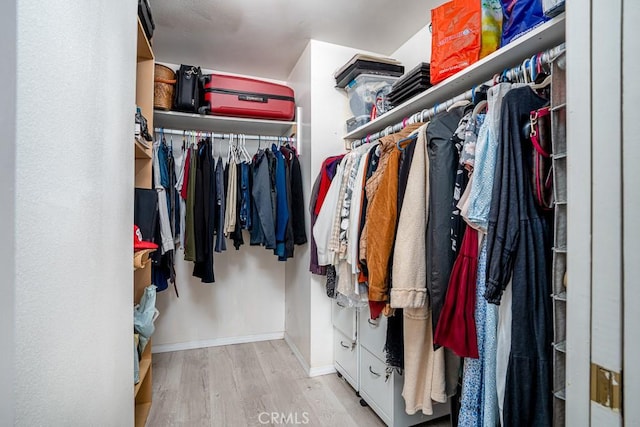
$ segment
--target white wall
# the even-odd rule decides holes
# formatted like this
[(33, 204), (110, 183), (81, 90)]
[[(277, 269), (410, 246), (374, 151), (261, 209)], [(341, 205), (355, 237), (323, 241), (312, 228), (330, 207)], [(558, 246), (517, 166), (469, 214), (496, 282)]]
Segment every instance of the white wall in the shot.
[[(303, 362), (303, 366), (308, 369), (311, 356), (310, 341), (310, 330), (311, 320), (309, 307), (311, 289), (309, 285), (311, 278), (309, 270), (310, 243), (296, 248), (296, 258), (291, 262), (287, 262), (285, 280), (285, 328), (287, 340), (296, 350)], [(297, 130), (298, 141), (302, 154), (299, 158), (302, 172), (305, 206), (308, 206), (312, 182), (311, 167), (312, 163), (311, 128), (312, 109), (311, 102), (311, 43), (308, 43), (305, 49), (288, 77), (288, 84), (294, 89), (297, 106), (301, 108), (301, 129)], [(305, 209), (305, 219), (307, 227), (307, 237), (310, 242), (310, 219), (308, 209)]]
[(15, 354), (15, 422), (19, 425), (93, 425), (118, 426), (131, 425), (133, 417), (132, 291), (133, 287), (131, 233), (133, 210), (133, 152), (132, 141), (135, 86), (136, 28), (136, 4), (123, 0), (109, 3), (91, 0), (72, 8), (65, 2), (21, 0), (17, 8), (17, 108), (15, 182)]
[[(289, 77), (290, 83), (295, 89), (298, 103), (303, 106), (304, 121), (303, 128), (303, 151), (302, 160), (305, 200), (307, 205), (312, 186), (323, 162), (326, 157), (344, 152), (345, 148), (342, 137), (346, 131), (345, 120), (353, 115), (349, 111), (346, 93), (342, 90), (335, 88), (334, 71), (360, 51), (352, 48), (311, 40)], [(311, 275), (308, 271), (309, 265), (309, 244), (304, 248), (303, 257), (296, 257), (295, 265), (287, 265), (286, 305), (287, 309), (286, 333), (299, 352), (305, 366), (311, 375), (328, 371), (333, 364), (333, 329), (331, 321), (331, 300), (326, 296), (324, 276)], [(308, 227), (310, 223), (307, 217)]]
[(180, 248), (176, 254), (177, 285), (180, 298), (176, 297), (172, 286), (157, 295), (157, 307), (161, 314), (156, 323), (156, 331), (153, 337), (155, 351), (160, 351), (211, 346), (262, 338), (282, 338), (284, 327), (284, 262), (278, 262), (272, 252), (260, 247), (249, 246), (249, 234), (244, 232), (245, 244), (236, 252), (231, 240), (227, 238), (227, 251), (214, 256), (215, 283), (206, 284), (192, 276), (193, 263), (184, 261), (184, 252)]
[[(179, 298), (175, 294), (172, 286), (157, 295), (157, 307), (161, 314), (156, 323), (156, 331), (153, 337), (153, 352), (171, 351), (178, 349), (195, 348), (265, 339), (282, 338), (285, 330), (285, 265), (292, 261), (279, 262), (271, 251), (249, 245), (249, 234), (244, 232), (244, 245), (236, 252), (231, 239), (227, 239), (227, 252), (214, 254), (215, 283), (207, 284), (192, 276), (193, 263), (185, 261), (183, 248), (177, 249), (175, 260)], [(260, 79), (282, 84), (286, 82), (253, 76), (225, 73), (210, 69), (202, 69), (204, 74), (219, 73)], [(247, 141), (246, 146), (250, 154), (258, 150), (258, 141)], [(226, 141), (219, 145), (216, 140), (214, 150), (216, 156), (222, 146), (225, 158), (228, 146)], [(179, 68), (179, 64), (163, 62), (161, 57), (156, 60), (175, 70)], [(296, 257), (301, 256), (296, 246)], [(182, 139), (174, 136), (174, 142)]]
[(14, 377), (14, 294), (15, 290), (14, 245), (15, 195), (14, 191), (15, 179), (15, 137), (16, 51), (16, 5), (13, 0), (3, 6), (3, 12), (0, 17), (0, 73), (3, 77), (3, 82), (0, 86), (0, 127), (4, 136), (0, 143), (0, 197), (0, 234), (4, 241), (0, 248), (0, 270), (2, 274), (0, 289), (2, 296), (0, 300), (0, 340), (3, 344), (0, 348), (0, 425), (14, 425), (14, 395), (13, 391)]
[[(400, 61), (405, 67), (405, 72), (409, 72), (421, 62), (425, 62), (429, 63), (431, 55), (431, 31), (430, 33), (428, 23), (417, 32), (393, 53), (389, 56)], [(430, 21), (429, 17), (425, 18)]]
[[(360, 51), (355, 49), (319, 41), (311, 40), (312, 130), (312, 159), (311, 176), (314, 181), (319, 171), (321, 164), (326, 157), (344, 152), (345, 146), (342, 137), (346, 132), (345, 120), (352, 116), (348, 106), (346, 94), (343, 90), (335, 88), (334, 71), (348, 61), (352, 56)], [(324, 276), (311, 275), (310, 313), (311, 317), (311, 357), (310, 364), (311, 368), (324, 366), (333, 364), (333, 330), (331, 320), (331, 300), (326, 295), (325, 284), (326, 280)]]

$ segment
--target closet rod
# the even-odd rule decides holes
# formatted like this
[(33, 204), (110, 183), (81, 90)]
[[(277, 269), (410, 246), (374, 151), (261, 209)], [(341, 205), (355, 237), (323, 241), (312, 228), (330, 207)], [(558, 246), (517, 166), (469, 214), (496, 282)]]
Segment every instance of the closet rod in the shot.
[(273, 136), (251, 135), (247, 135), (240, 133), (227, 133), (223, 134), (206, 131), (186, 130), (182, 130), (162, 128), (155, 128), (155, 134), (161, 133), (173, 135), (187, 136), (188, 135), (194, 133), (214, 138), (215, 139), (230, 139), (232, 135), (236, 137), (242, 135), (246, 140), (288, 142), (296, 143), (296, 137)]
[[(383, 137), (400, 131), (409, 124), (422, 122), (445, 110), (457, 102), (474, 99), (475, 87), (442, 103), (436, 103), (433, 107), (425, 109), (412, 115), (408, 118), (394, 125), (389, 126), (382, 130), (359, 140), (356, 140), (351, 143), (351, 149), (368, 142), (371, 142)], [(495, 80), (496, 76), (500, 76), (500, 80), (511, 80), (519, 78), (523, 78), (523, 70), (530, 67), (527, 63), (530, 59), (528, 58), (521, 64), (515, 67), (509, 69), (505, 69), (501, 74), (497, 74), (492, 79), (478, 85), (477, 88), (484, 85), (492, 86), (498, 83)], [(558, 56), (566, 50), (565, 42), (562, 44), (533, 56), (538, 58), (539, 64), (548, 65)]]

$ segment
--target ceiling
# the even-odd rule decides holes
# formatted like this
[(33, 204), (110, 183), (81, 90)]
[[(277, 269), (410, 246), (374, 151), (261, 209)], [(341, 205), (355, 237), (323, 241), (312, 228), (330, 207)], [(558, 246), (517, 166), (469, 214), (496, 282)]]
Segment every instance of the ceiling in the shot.
[(442, 0), (404, 0), (400, 2), (389, 0), (149, 0), (156, 26), (153, 39), (154, 54), (160, 61), (196, 65), (216, 70), (282, 80), (286, 79), (306, 46), (309, 38), (389, 55), (430, 21), (430, 8)]

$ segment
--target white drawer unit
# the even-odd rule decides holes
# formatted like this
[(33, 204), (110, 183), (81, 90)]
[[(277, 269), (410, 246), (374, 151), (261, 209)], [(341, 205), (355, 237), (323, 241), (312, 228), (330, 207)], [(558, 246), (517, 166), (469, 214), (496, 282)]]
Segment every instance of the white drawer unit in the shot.
[(434, 402), (433, 414), (428, 416), (420, 412), (409, 416), (405, 411), (405, 402), (402, 396), (402, 390), (404, 382), (403, 376), (394, 372), (387, 377), (386, 370), (386, 364), (362, 346), (360, 352), (360, 396), (389, 427), (404, 427), (413, 426), (445, 416), (450, 413), (450, 403), (438, 404)]
[(372, 320), (370, 317), (370, 312), (368, 307), (361, 309), (358, 315), (358, 338), (359, 344), (368, 350), (380, 360), (386, 360), (386, 356), (384, 350), (386, 340), (387, 322), (387, 316), (381, 315), (377, 320)]
[(361, 398), (361, 405), (368, 405), (389, 427), (407, 427), (426, 422), (450, 414), (450, 403), (433, 405), (434, 415), (428, 416), (419, 412), (413, 415), (406, 414), (402, 390), (404, 382), (403, 376), (395, 372), (387, 376), (384, 347), (386, 339), (387, 319), (384, 315), (375, 320), (371, 320), (368, 306), (357, 310), (334, 303), (332, 309), (335, 367), (339, 374), (354, 388)]
[(352, 340), (356, 341), (356, 309), (344, 305), (338, 301), (334, 301), (332, 305), (332, 322), (334, 327)]
[(334, 357), (336, 369), (356, 391), (359, 389), (358, 373), (358, 353), (359, 349), (357, 345), (356, 341), (346, 336), (340, 331), (334, 328)]
[(392, 376), (387, 377), (385, 364), (365, 348), (361, 348), (360, 361), (361, 383), (360, 393), (362, 397), (388, 425), (391, 419), (393, 404), (393, 385), (394, 381)]

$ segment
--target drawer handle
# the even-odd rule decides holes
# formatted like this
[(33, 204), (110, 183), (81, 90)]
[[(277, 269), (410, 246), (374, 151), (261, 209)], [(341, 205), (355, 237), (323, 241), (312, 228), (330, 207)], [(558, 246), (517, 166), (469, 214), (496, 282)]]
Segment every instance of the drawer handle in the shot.
[(340, 341), (340, 343), (342, 347), (348, 349), (352, 347), (348, 345), (345, 345), (343, 341)]
[(379, 326), (378, 322), (374, 321), (370, 320), (372, 319), (367, 319), (367, 322), (373, 327), (377, 327)]
[(370, 373), (371, 373), (377, 377), (379, 377), (382, 375), (373, 371), (371, 366), (369, 366), (369, 369)]
[(340, 302), (336, 302), (337, 305), (342, 308), (345, 308), (346, 306)]

